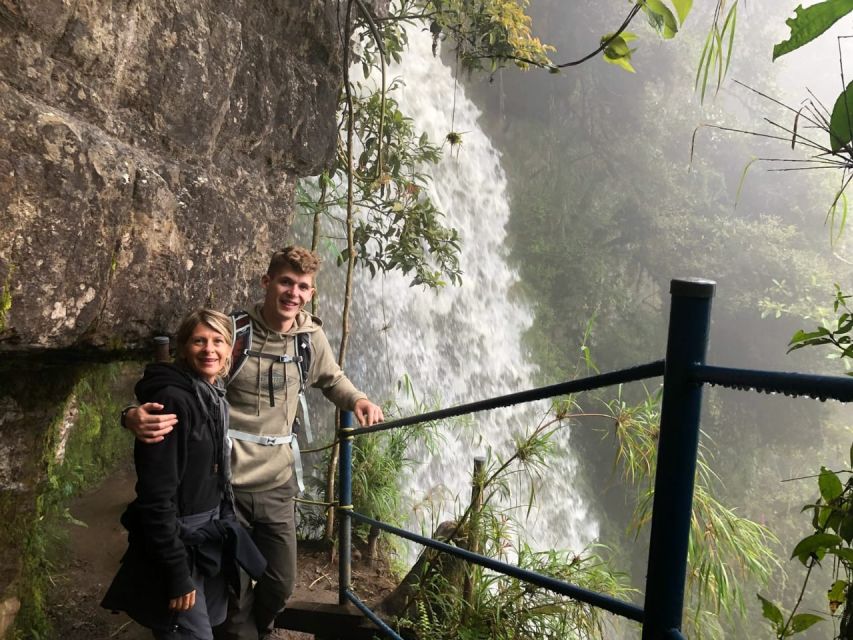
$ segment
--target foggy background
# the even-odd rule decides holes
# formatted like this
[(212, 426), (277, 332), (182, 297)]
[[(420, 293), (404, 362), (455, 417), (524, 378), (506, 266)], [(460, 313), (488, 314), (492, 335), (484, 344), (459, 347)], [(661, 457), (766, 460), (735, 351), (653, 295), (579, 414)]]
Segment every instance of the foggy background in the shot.
[[(414, 84), (413, 94), (439, 90), (446, 119), (430, 135), (436, 141), (452, 130), (463, 133), (461, 147), (445, 148), (446, 177), (482, 163), (481, 152), (459, 109), (463, 93), (481, 110), (475, 120), (499, 153), (508, 207), (503, 245), (496, 253), (513, 271), (506, 299), (510, 316), (525, 318), (518, 335), (523, 382), (509, 380), (498, 392), (560, 381), (577, 374), (578, 353), (587, 327), (592, 358), (602, 372), (663, 358), (667, 328), (669, 280), (694, 275), (716, 280), (709, 362), (725, 366), (842, 374), (841, 363), (812, 348), (786, 354), (788, 340), (798, 328), (812, 328), (833, 300), (833, 282), (850, 289), (849, 233), (832, 245), (824, 220), (842, 176), (832, 171), (770, 172), (785, 165), (752, 161), (756, 158), (808, 158), (807, 150), (779, 141), (701, 127), (704, 123), (787, 136), (764, 121), (765, 117), (791, 128), (794, 113), (732, 82), (736, 79), (798, 110), (811, 91), (829, 110), (843, 87), (836, 36), (853, 33), (849, 16), (817, 41), (772, 63), (772, 46), (788, 36), (784, 22), (798, 3), (753, 0), (738, 7), (737, 33), (729, 71), (717, 95), (711, 81), (703, 105), (692, 87), (714, 3), (697, 3), (678, 37), (663, 42), (638, 15), (628, 30), (637, 33), (632, 75), (597, 58), (558, 74), (508, 69), (489, 75), (456, 74), (459, 86)], [(781, 539), (777, 551), (787, 575), (779, 571), (761, 593), (789, 610), (805, 575), (801, 564), (787, 560), (795, 543), (810, 532), (809, 517), (799, 509), (817, 495), (816, 479), (788, 483), (783, 480), (846, 467), (851, 433), (851, 411), (838, 405), (713, 389), (706, 389), (702, 428), (714, 471), (720, 476), (719, 497), (738, 513), (768, 526)], [(462, 301), (495, 295), (472, 288), (448, 305), (430, 291), (403, 292), (381, 275), (370, 282), (362, 271), (356, 295), (356, 333), (348, 359), (350, 375), (377, 399), (388, 398), (401, 371), (409, 375), (419, 393), (447, 404), (486, 398), (484, 389), (464, 383), (456, 365), (448, 367), (447, 350), (472, 314)], [(625, 535), (636, 490), (622, 484), (614, 467), (615, 447), (603, 421), (581, 420), (572, 425), (570, 439), (561, 443), (571, 464), (542, 481), (577, 499), (580, 519), (595, 523), (592, 537), (612, 548), (616, 562), (640, 588), (645, 571), (646, 539)], [(621, 23), (628, 5), (587, 1), (532, 0), (533, 33), (558, 49), (551, 59), (558, 63), (582, 57)], [(415, 324), (412, 311), (376, 321), (380, 305), (407, 310), (407, 295), (442, 317), (434, 337)], [(322, 313), (334, 342), (339, 288), (328, 265), (321, 277)], [(482, 238), (472, 231), (461, 239), (471, 253), (463, 263), (463, 281), (477, 281), (473, 269), (492, 258), (476, 251)], [(768, 633), (752, 588), (744, 588), (750, 613), (745, 628)], [(810, 606), (822, 608), (829, 574), (813, 576)], [(484, 192), (504, 189), (469, 176), (456, 191)], [(413, 366), (398, 351), (419, 349), (425, 343), (438, 345)], [(445, 45), (441, 57), (452, 72), (456, 69), (452, 50)], [(414, 502), (435, 487), (414, 484), (411, 491)], [(460, 203), (444, 199), (441, 204), (451, 220)], [(449, 472), (414, 473), (421, 484)], [(808, 637), (827, 637), (830, 626), (824, 622)], [(626, 399), (641, 399), (643, 388), (625, 389)], [(820, 131), (807, 134), (825, 144), (829, 137)], [(465, 495), (464, 482), (450, 489)], [(563, 505), (542, 503), (543, 512)], [(504, 378), (507, 364), (492, 377)]]

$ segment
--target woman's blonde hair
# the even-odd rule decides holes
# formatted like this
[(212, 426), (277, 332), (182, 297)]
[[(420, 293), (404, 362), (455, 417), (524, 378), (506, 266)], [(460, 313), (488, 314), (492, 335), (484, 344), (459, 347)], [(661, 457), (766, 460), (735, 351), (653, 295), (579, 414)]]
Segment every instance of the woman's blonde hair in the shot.
[[(175, 362), (185, 365), (189, 365), (185, 357), (185, 349), (193, 332), (199, 324), (203, 324), (224, 337), (229, 347), (233, 347), (232, 321), (230, 317), (216, 310), (204, 308), (200, 308), (186, 315), (181, 322), (176, 334)], [(221, 378), (229, 372), (231, 365), (231, 355), (229, 351), (224, 367), (217, 373)]]

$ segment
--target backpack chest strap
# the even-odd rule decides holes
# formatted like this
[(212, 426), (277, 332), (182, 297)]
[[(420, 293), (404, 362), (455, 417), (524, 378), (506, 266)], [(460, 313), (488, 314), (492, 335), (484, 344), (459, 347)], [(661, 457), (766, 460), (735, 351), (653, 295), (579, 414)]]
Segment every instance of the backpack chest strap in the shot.
[(243, 350), (243, 354), (250, 357), (256, 357), (271, 360), (274, 362), (285, 363), (301, 362), (302, 358), (284, 354), (286, 355), (271, 354), (248, 349)]
[(229, 438), (246, 441), (265, 446), (278, 446), (290, 444), (292, 450), (294, 462), (294, 471), (296, 475), (298, 487), (300, 493), (304, 492), (303, 467), (301, 459), (301, 455), (297, 439), (296, 434), (292, 434), (275, 436), (254, 434), (233, 429), (229, 429), (227, 434)]
[(227, 434), (229, 438), (250, 442), (266, 446), (278, 446), (292, 443), (295, 438), (294, 434), (280, 435), (275, 436), (267, 435), (254, 434), (233, 429), (229, 429)]

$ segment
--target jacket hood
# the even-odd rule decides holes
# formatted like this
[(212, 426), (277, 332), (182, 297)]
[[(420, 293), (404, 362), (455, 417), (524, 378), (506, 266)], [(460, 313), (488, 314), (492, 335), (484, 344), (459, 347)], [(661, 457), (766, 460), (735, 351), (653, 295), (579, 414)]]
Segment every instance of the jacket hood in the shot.
[[(322, 326), (322, 322), (320, 318), (302, 310), (295, 319), (294, 324), (286, 334), (303, 333), (312, 333), (318, 331)], [(263, 302), (259, 302), (247, 313), (256, 321), (256, 325), (260, 335), (273, 334), (279, 334), (279, 332), (272, 330), (265, 322), (261, 312), (263, 306)]]
[(143, 378), (135, 385), (135, 392), (138, 399), (142, 402), (147, 402), (160, 390), (168, 386), (176, 387), (194, 393), (193, 381), (191, 372), (175, 364), (169, 363), (155, 363), (146, 366)]

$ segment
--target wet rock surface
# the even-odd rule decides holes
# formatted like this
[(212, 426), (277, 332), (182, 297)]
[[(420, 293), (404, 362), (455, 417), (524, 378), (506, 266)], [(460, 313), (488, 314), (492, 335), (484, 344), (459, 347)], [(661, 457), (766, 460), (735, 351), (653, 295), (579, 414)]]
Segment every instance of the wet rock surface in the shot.
[[(228, 310), (248, 303), (258, 295), (257, 282), (273, 249), (289, 243), (296, 179), (319, 173), (334, 157), (337, 134), (336, 114), (343, 56), (337, 0), (189, 0), (177, 3), (160, 0), (0, 0), (0, 354), (7, 366), (0, 368), (0, 510), (8, 535), (0, 556), (0, 630), (28, 605), (19, 595), (26, 538), (14, 532), (30, 531), (52, 455), (63, 450), (62, 439), (80, 427), (74, 395), (83, 360), (103, 362), (147, 349), (152, 335), (173, 332), (185, 312), (202, 305)], [(67, 588), (72, 607), (78, 592), (93, 602), (92, 566), (84, 560)], [(116, 430), (118, 411), (112, 406), (88, 422)], [(93, 637), (89, 618), (80, 617), (79, 632), (67, 627), (59, 637)], [(49, 364), (41, 370), (30, 361), (36, 356)], [(59, 444), (49, 440), (59, 426)]]
[(246, 301), (271, 249), (287, 242), (296, 177), (319, 173), (334, 155), (336, 135), (335, 115), (342, 57), (335, 3), (307, 0), (223, 3), (201, 0), (177, 4), (159, 1), (105, 3), (95, 0), (68, 3), (57, 0), (0, 0), (0, 301), (0, 348), (15, 349), (90, 346), (104, 349), (131, 348), (158, 331), (172, 329), (185, 310), (205, 304), (226, 308)]

